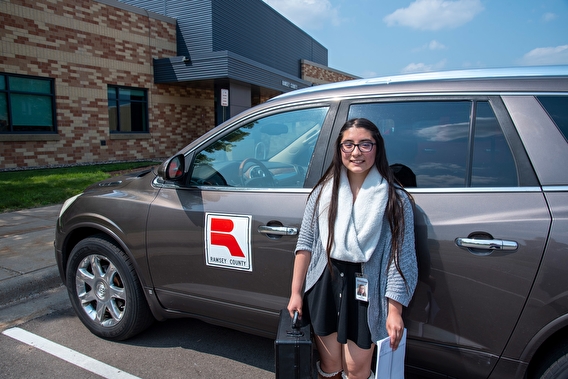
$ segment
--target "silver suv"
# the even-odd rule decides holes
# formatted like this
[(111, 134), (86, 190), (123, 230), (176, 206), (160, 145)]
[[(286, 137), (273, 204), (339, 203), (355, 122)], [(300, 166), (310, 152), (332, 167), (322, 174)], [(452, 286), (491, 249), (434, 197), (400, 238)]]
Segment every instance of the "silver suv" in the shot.
[(419, 282), (411, 305), (405, 311), (405, 323), (408, 329), (407, 372), (463, 378), (567, 377), (568, 363), (568, 67), (551, 67), (433, 73), (354, 81), (314, 87), (285, 94), (242, 113), (194, 141), (156, 169), (111, 179), (95, 185), (65, 203), (57, 222), (55, 249), (59, 269), (78, 317), (97, 336), (117, 340), (128, 338), (148, 327), (155, 318), (192, 317), (264, 336), (275, 336), (278, 311), (286, 306), (289, 295), (295, 242), (307, 196), (332, 159), (331, 146), (345, 120), (365, 116), (381, 128), (392, 170), (415, 199), (416, 246), (419, 264)]

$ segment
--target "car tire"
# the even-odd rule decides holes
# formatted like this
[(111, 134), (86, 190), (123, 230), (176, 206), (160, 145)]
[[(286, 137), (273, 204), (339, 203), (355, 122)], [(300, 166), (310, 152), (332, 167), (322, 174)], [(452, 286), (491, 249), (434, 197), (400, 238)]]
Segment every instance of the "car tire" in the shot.
[(110, 239), (104, 235), (95, 235), (82, 240), (73, 248), (68, 262), (66, 274), (66, 283), (70, 299), (73, 307), (80, 320), (92, 333), (102, 338), (115, 341), (128, 339), (146, 329), (154, 320), (146, 300), (142, 291), (142, 287), (130, 258)]
[(546, 360), (543, 362), (534, 378), (543, 379), (549, 379), (568, 378), (568, 345), (563, 345), (558, 349), (548, 356)]

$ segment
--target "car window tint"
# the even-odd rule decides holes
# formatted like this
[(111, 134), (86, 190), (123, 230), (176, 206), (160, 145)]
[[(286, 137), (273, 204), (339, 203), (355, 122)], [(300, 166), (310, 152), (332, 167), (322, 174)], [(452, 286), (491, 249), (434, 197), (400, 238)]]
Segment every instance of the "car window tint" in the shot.
[(320, 107), (286, 112), (258, 119), (228, 133), (222, 136), (197, 153), (192, 173), (191, 184), (203, 186), (223, 186), (253, 188), (271, 188), (275, 187), (296, 188), (303, 187), (307, 171), (328, 107)]
[(468, 148), (469, 125), (472, 101), (410, 101), (408, 102), (391, 102), (356, 104), (350, 107), (349, 118), (360, 117), (368, 118), (378, 126), (384, 138), (389, 162), (398, 179), (407, 187), (431, 188), (442, 187), (464, 187), (466, 183), (466, 164)]
[[(384, 138), (389, 162), (396, 176), (405, 187), (434, 188), (452, 188), (469, 186), (482, 187), (505, 187), (518, 185), (518, 176), (512, 153), (493, 110), (488, 101), (426, 101), (420, 102), (411, 101), (407, 102), (392, 102), (357, 104), (350, 106), (349, 118), (360, 117), (368, 118), (378, 126)], [(469, 143), (471, 110), (473, 105), (477, 106), (473, 126), (474, 144)], [(468, 174), (467, 157), (472, 145), (471, 178)]]
[(476, 103), (476, 113), (474, 127), (474, 136), (472, 170), (471, 186), (480, 187), (497, 187), (518, 186), (516, 166), (510, 149), (496, 117), (489, 103), (485, 101)]
[(564, 136), (568, 142), (568, 96), (538, 96), (537, 98), (548, 113), (561, 132)]

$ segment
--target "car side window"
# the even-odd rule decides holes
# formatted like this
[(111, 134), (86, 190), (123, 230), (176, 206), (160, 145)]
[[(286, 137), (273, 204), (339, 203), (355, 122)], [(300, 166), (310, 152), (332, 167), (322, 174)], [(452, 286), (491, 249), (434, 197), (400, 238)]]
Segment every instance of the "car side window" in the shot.
[(252, 121), (223, 135), (196, 154), (190, 185), (224, 187), (267, 188), (281, 187), (288, 188), (302, 188), (320, 131), (328, 109), (327, 107), (321, 107), (291, 111), (269, 116)]
[(564, 136), (568, 142), (568, 96), (537, 96), (538, 100), (545, 109), (558, 128)]
[(476, 103), (474, 130), (473, 152), (471, 182), (471, 186), (478, 187), (512, 187), (518, 185), (518, 179), (515, 162), (499, 123), (488, 101), (481, 101)]
[[(472, 186), (517, 186), (517, 176), (513, 158), (500, 126), (488, 101), (477, 102), (466, 100), (455, 101), (414, 101), (355, 104), (350, 107), (349, 118), (360, 117), (368, 118), (378, 126), (384, 138), (389, 162), (396, 176), (405, 187), (432, 188), (456, 188)], [(473, 141), (469, 135), (474, 135)], [(475, 114), (473, 121), (471, 115)], [(472, 159), (468, 159), (471, 153)]]

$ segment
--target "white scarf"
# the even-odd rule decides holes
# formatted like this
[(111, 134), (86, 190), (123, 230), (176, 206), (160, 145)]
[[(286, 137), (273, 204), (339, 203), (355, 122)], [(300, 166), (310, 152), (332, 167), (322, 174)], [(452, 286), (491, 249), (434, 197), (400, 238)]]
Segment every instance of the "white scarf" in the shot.
[[(388, 197), (388, 185), (374, 165), (366, 177), (354, 203), (353, 196), (347, 175), (347, 170), (342, 167), (338, 195), (338, 207), (337, 216), (334, 228), (334, 238), (332, 250), (330, 256), (335, 259), (352, 262), (367, 262), (375, 250), (381, 235), (381, 230)], [(322, 245), (327, 247), (328, 229), (328, 211), (331, 199), (332, 185), (332, 179), (322, 189), (319, 206), (321, 211), (318, 222)]]

